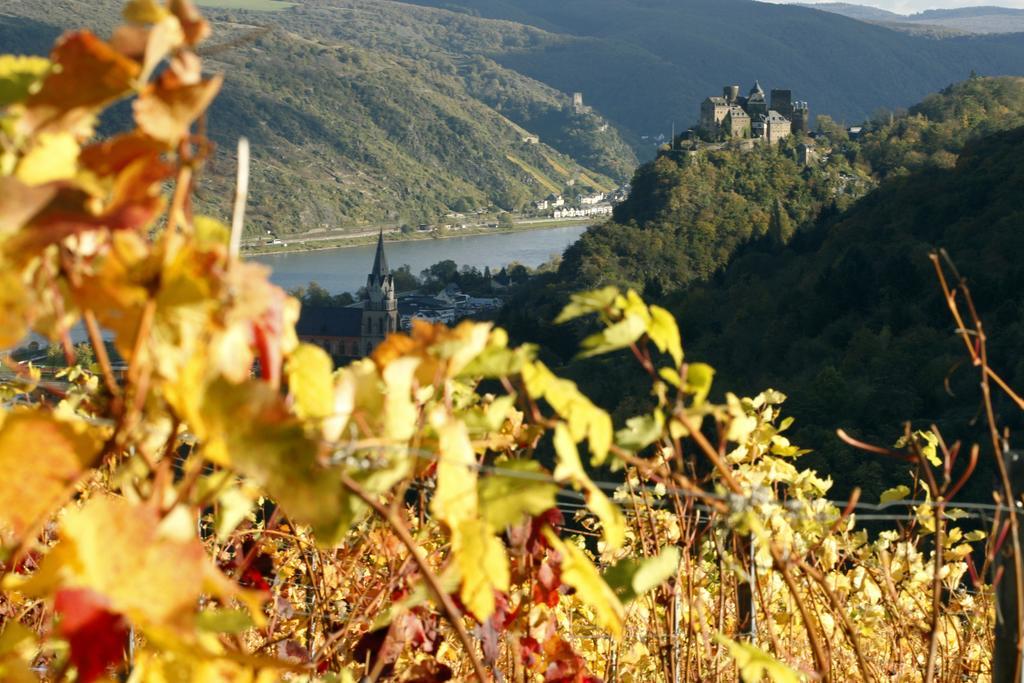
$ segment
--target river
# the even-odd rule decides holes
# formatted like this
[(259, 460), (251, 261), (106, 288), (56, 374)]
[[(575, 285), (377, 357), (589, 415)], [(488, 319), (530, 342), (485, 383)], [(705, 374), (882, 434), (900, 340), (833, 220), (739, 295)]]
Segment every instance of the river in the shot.
[[(419, 275), (421, 271), (438, 262), (449, 259), (461, 265), (475, 266), (482, 271), (486, 265), (494, 272), (513, 261), (532, 268), (544, 264), (552, 255), (559, 255), (586, 230), (585, 224), (561, 227), (497, 234), (394, 242), (386, 244), (387, 260), (392, 269), (408, 264), (413, 274)], [(373, 263), (375, 244), (355, 247), (254, 256), (249, 258), (273, 267), (272, 281), (287, 290), (315, 281), (333, 294), (356, 291), (365, 284)]]

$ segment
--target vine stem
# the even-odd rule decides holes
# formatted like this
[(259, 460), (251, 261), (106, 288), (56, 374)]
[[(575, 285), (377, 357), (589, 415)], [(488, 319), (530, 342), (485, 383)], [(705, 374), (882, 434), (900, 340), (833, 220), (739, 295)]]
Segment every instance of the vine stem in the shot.
[(773, 542), (769, 547), (775, 565), (781, 575), (795, 602), (801, 615), (811, 647), (817, 670), (825, 682), (830, 680), (830, 668), (827, 656), (824, 650), (817, 624), (800, 594), (799, 589), (791, 574), (788, 562)]
[(474, 644), (463, 624), (458, 609), (442, 587), (437, 576), (430, 567), (425, 557), (401, 519), (387, 507), (383, 505), (344, 472), (341, 477), (342, 484), (358, 497), (386, 521), (409, 551), (417, 565), (424, 579), (440, 603), (445, 614), (463, 645), (472, 663), (476, 678), (481, 683), (488, 683), (489, 679), (485, 668), (476, 653)]

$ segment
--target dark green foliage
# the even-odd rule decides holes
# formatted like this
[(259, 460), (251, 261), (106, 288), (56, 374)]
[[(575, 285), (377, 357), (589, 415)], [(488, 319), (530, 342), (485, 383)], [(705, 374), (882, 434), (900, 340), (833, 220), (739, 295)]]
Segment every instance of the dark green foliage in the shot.
[[(859, 484), (871, 501), (903, 472), (841, 445), (833, 431), (838, 427), (888, 446), (901, 434), (903, 420), (913, 420), (915, 429), (937, 422), (949, 439), (982, 437), (979, 424), (968, 426), (978, 410), (977, 375), (967, 364), (927, 256), (933, 248), (946, 247), (970, 281), (992, 340), (993, 365), (1019, 388), (1024, 386), (1024, 365), (1016, 353), (1024, 327), (1024, 174), (1024, 129), (977, 139), (980, 134), (1020, 122), (1024, 79), (981, 79), (953, 86), (913, 110), (928, 113), (928, 121), (906, 114), (866, 134), (860, 143), (848, 143), (839, 131), (818, 145), (835, 149), (824, 168), (847, 174), (872, 168), (880, 188), (846, 208), (825, 203), (817, 215), (807, 198), (820, 197), (812, 185), (833, 180), (794, 172), (785, 153), (765, 149), (741, 156), (717, 156), (733, 166), (685, 166), (666, 156), (638, 171), (632, 197), (617, 213), (630, 224), (610, 223), (592, 230), (566, 254), (560, 273), (535, 278), (500, 315), (518, 339), (543, 343), (553, 364), (566, 364), (589, 329), (585, 322), (556, 327), (547, 322), (563, 304), (581, 276), (587, 285), (610, 284), (642, 286), (678, 315), (689, 357), (712, 363), (719, 371), (716, 386), (753, 394), (771, 385), (791, 396), (786, 411), (797, 417), (794, 441), (819, 451), (817, 466), (836, 477), (840, 497)], [(633, 376), (626, 356), (571, 362), (561, 369), (621, 419), (649, 408), (648, 388)], [(658, 275), (667, 273), (686, 286), (667, 293)], [(953, 168), (934, 157), (940, 152), (962, 156)], [(986, 474), (981, 474), (971, 496), (985, 498)], [(702, 220), (712, 221), (717, 232), (707, 236), (695, 229)], [(896, 150), (892, 166), (883, 165), (879, 150)], [(703, 259), (721, 258), (722, 270), (695, 260), (699, 252)], [(726, 219), (739, 206), (744, 223)], [(1003, 401), (1000, 415), (1014, 414)]]
[(348, 307), (356, 301), (350, 292), (333, 295), (315, 281), (311, 281), (306, 287), (298, 287), (290, 291), (289, 294), (299, 300), (304, 306), (319, 307)]
[[(719, 386), (748, 390), (772, 385), (792, 397), (786, 410), (796, 417), (795, 441), (818, 449), (819, 465), (836, 474), (844, 494), (853, 483), (863, 486), (872, 500), (891, 480), (886, 473), (893, 465), (847, 449), (832, 434), (837, 426), (868, 440), (890, 445), (901, 434), (903, 421), (911, 419), (916, 430), (936, 423), (949, 440), (983, 438), (982, 424), (971, 425), (979, 408), (978, 378), (956, 336), (928, 255), (935, 248), (946, 248), (969, 283), (990, 337), (989, 354), (995, 369), (1017, 388), (1024, 386), (1024, 366), (1019, 353), (1024, 327), (1024, 178), (1024, 129), (987, 138), (971, 146), (954, 169), (933, 169), (890, 181), (841, 217), (797, 238), (785, 249), (755, 249), (737, 258), (719, 279), (673, 298), (669, 306), (681, 319), (689, 353), (717, 366)], [(996, 403), (1001, 419), (1016, 419), (1007, 401), (1000, 396)], [(975, 495), (982, 497), (988, 482), (976, 476)]]

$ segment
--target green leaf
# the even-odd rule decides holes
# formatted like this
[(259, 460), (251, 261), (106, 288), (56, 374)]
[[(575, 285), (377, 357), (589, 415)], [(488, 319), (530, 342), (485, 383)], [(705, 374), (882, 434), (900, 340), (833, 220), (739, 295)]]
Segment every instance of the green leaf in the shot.
[(641, 450), (657, 440), (662, 436), (664, 428), (664, 415), (658, 410), (649, 415), (636, 416), (626, 421), (626, 427), (615, 433), (616, 443), (625, 449), (636, 451)]
[(727, 647), (730, 655), (734, 658), (741, 677), (744, 683), (760, 683), (766, 675), (772, 683), (800, 683), (800, 677), (798, 673), (752, 644), (735, 642), (720, 634), (715, 634), (715, 640)]
[(305, 343), (299, 345), (289, 357), (286, 366), (286, 371), (290, 393), (294, 400), (295, 413), (301, 417), (318, 419), (329, 416), (333, 410), (334, 392), (332, 373), (333, 363), (329, 355), (319, 347)]
[(600, 355), (628, 347), (639, 339), (647, 330), (647, 323), (643, 318), (637, 315), (630, 314), (600, 332), (585, 338), (581, 344), (582, 351), (577, 356), (584, 358)]
[(501, 464), (498, 472), (479, 480), (477, 488), (483, 518), (494, 528), (501, 530), (522, 520), (525, 515), (536, 516), (556, 506), (557, 485), (543, 480), (544, 474), (540, 463), (532, 460), (516, 460)]
[(44, 58), (38, 57), (7, 55), (0, 55), (0, 107), (5, 107), (15, 102), (22, 101), (39, 89), (44, 78), (51, 68), (51, 62)]
[(967, 533), (964, 537), (966, 541), (973, 542), (981, 541), (987, 537), (986, 531), (981, 530), (974, 530)]
[(687, 366), (685, 388), (685, 392), (693, 395), (694, 406), (702, 405), (706, 399), (711, 389), (715, 371), (711, 366), (704, 363), (692, 363)]
[(651, 320), (646, 331), (651, 340), (662, 353), (668, 353), (672, 357), (676, 367), (680, 367), (684, 358), (679, 329), (674, 316), (664, 308), (653, 305), (649, 307)]
[(588, 291), (571, 295), (570, 303), (566, 305), (555, 320), (555, 324), (561, 324), (576, 318), (602, 311), (611, 306), (619, 295), (619, 290), (615, 287), (610, 286), (599, 290)]
[(667, 546), (657, 556), (644, 559), (625, 558), (605, 572), (604, 578), (623, 602), (627, 603), (643, 595), (676, 575), (681, 557), (679, 548), (675, 546)]
[(902, 500), (906, 498), (910, 495), (910, 488), (905, 485), (901, 485), (886, 490), (881, 494), (880, 501), (882, 504), (890, 502)]
[(536, 346), (528, 344), (512, 349), (496, 346), (486, 348), (464, 367), (459, 371), (457, 378), (470, 378), (474, 377), (491, 378), (508, 377), (520, 373), (525, 365), (531, 361), (536, 355)]

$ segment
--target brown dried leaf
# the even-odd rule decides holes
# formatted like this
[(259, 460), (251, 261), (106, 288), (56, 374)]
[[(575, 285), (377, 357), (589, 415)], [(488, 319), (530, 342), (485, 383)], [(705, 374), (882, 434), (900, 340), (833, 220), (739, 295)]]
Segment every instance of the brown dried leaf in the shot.
[(83, 123), (90, 121), (102, 106), (130, 93), (140, 70), (139, 64), (123, 56), (106, 43), (87, 30), (67, 35), (58, 42), (51, 57), (52, 62), (59, 67), (50, 72), (39, 91), (28, 98), (20, 125), (27, 134), (42, 130), (71, 130), (79, 133)]
[(165, 73), (156, 83), (148, 88), (134, 104), (135, 119), (140, 129), (148, 135), (169, 145), (175, 145), (183, 138), (188, 136), (191, 125), (207, 108), (220, 90), (223, 80), (220, 75), (194, 85), (182, 85), (173, 74)]

